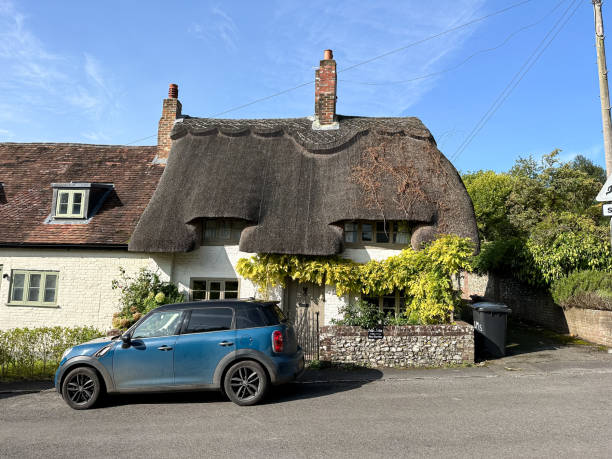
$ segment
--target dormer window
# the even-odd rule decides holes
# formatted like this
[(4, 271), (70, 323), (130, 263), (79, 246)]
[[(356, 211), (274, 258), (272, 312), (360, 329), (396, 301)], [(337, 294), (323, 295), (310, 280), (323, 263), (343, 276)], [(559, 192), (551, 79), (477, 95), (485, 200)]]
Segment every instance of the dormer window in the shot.
[(206, 245), (231, 245), (238, 244), (239, 242), (242, 230), (247, 227), (247, 222), (245, 220), (233, 219), (205, 219), (202, 223), (202, 243)]
[(81, 223), (86, 223), (95, 215), (114, 188), (112, 184), (102, 183), (71, 182), (69, 183), (52, 183), (53, 195), (51, 215), (47, 218), (46, 223), (68, 224)]
[(57, 199), (57, 205), (55, 214), (56, 218), (84, 218), (85, 209), (84, 205), (85, 197), (85, 191), (81, 190), (58, 190)]
[(349, 247), (354, 246), (369, 245), (404, 246), (410, 244), (411, 230), (409, 223), (405, 221), (388, 221), (352, 221), (343, 223), (345, 245)]

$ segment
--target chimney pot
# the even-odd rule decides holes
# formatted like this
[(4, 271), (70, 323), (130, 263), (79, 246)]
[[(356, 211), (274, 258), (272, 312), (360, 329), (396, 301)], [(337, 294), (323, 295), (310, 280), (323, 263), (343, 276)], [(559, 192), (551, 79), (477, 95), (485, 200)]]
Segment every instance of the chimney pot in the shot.
[(316, 125), (326, 128), (332, 128), (337, 125), (336, 116), (337, 83), (336, 68), (336, 62), (333, 58), (333, 54), (332, 50), (328, 49), (324, 51), (324, 59), (320, 61), (320, 65), (315, 72), (315, 119)]
[(168, 98), (175, 99), (179, 98), (178, 97), (178, 85), (176, 84), (170, 84), (169, 87), (168, 94)]
[(324, 60), (328, 60), (333, 59), (333, 51), (330, 49), (328, 49), (324, 51)]

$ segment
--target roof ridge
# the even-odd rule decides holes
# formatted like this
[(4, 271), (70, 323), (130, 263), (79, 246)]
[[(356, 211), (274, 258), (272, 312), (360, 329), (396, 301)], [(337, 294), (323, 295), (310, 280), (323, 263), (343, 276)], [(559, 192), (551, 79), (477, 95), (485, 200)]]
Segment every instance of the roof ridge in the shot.
[(46, 145), (55, 146), (85, 146), (96, 147), (119, 148), (157, 148), (157, 145), (132, 145), (110, 144), (92, 144), (84, 143), (62, 142), (0, 142), (0, 146), (5, 145), (9, 146), (14, 145), (18, 145), (22, 146), (29, 145), (38, 145), (42, 146)]

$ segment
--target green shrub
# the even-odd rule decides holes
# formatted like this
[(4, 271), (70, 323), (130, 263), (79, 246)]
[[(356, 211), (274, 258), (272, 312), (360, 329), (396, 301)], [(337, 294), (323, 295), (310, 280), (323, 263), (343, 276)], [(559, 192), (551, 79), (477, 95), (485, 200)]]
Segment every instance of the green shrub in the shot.
[(335, 325), (358, 326), (365, 329), (370, 329), (378, 327), (380, 325), (384, 325), (385, 317), (384, 313), (379, 308), (379, 307), (368, 302), (360, 299), (344, 306), (339, 309), (339, 313), (342, 314), (343, 318), (338, 320), (332, 319), (331, 323)]
[(551, 289), (552, 296), (555, 302), (565, 308), (577, 307), (578, 308), (589, 309), (612, 310), (612, 274), (607, 272), (589, 270), (583, 271), (575, 272), (554, 282)]
[(121, 296), (120, 301), (122, 308), (120, 312), (114, 315), (112, 323), (114, 327), (121, 329), (126, 329), (151, 310), (163, 304), (170, 304), (183, 302), (185, 299), (183, 294), (179, 293), (177, 286), (169, 282), (161, 281), (158, 274), (148, 269), (141, 269), (135, 277), (131, 277), (126, 274), (125, 269), (120, 268), (120, 280), (113, 280), (112, 285), (112, 289), (121, 289)]
[(103, 336), (104, 333), (92, 327), (76, 327), (72, 328), (54, 327), (42, 327), (40, 328), (18, 328), (0, 331), (0, 378), (4, 379), (8, 378), (15, 379), (48, 377), (53, 374), (59, 363), (61, 356), (66, 349), (75, 345)]

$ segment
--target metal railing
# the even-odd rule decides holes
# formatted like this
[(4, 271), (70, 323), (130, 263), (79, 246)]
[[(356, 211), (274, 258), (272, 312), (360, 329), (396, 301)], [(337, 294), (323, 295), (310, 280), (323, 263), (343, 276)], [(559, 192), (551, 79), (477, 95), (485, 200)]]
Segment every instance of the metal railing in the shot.
[(301, 305), (297, 308), (295, 320), (295, 328), (297, 340), (299, 345), (303, 349), (306, 361), (319, 360), (319, 311), (310, 311), (308, 306), (303, 306)]

